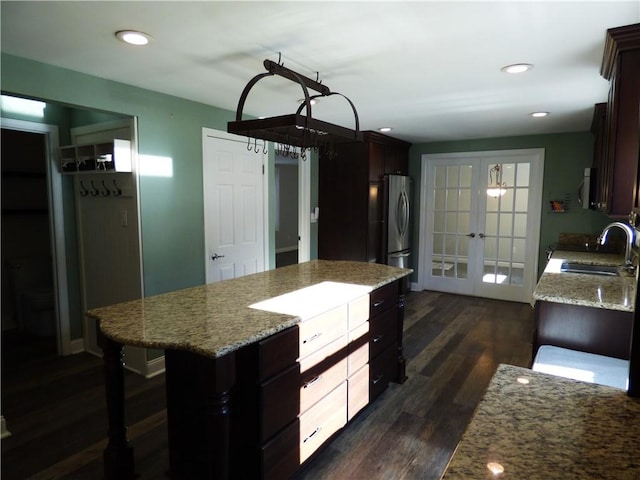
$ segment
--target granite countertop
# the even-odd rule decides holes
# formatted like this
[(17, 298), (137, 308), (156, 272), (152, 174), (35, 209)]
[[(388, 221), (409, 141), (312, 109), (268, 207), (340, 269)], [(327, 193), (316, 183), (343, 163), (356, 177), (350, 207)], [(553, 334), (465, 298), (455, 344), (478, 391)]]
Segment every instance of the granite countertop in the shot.
[[(640, 456), (638, 448), (640, 444), (640, 399), (629, 397), (620, 389), (566, 379), (510, 365), (500, 365), (461, 440), (441, 480), (461, 480), (491, 478), (527, 480), (546, 479), (640, 479)], [(505, 471), (495, 476), (489, 469), (488, 464), (500, 464)], [(528, 384), (519, 383), (519, 377), (528, 380)]]
[(257, 341), (300, 322), (301, 318), (295, 315), (276, 313), (249, 307), (255, 303), (327, 281), (365, 286), (370, 291), (411, 274), (412, 270), (371, 263), (316, 260), (215, 283), (190, 288), (119, 304), (90, 310), (87, 315), (99, 321), (100, 329), (108, 338), (124, 344), (152, 348), (185, 350), (213, 358), (222, 356), (243, 346)]
[(562, 262), (567, 261), (596, 265), (618, 266), (624, 265), (624, 256), (616, 254), (608, 254), (589, 252), (577, 252), (556, 250), (549, 261), (533, 293), (533, 303), (538, 300), (591, 307), (632, 312), (634, 310), (636, 286), (635, 275), (620, 269), (620, 277), (560, 272), (560, 266)]

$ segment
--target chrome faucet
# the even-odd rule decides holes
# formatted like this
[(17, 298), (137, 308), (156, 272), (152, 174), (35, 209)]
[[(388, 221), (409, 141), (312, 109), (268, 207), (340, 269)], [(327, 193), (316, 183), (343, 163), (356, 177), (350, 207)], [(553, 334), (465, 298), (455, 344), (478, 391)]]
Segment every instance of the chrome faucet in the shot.
[(611, 228), (618, 227), (624, 231), (626, 235), (625, 262), (624, 268), (630, 270), (634, 270), (632, 258), (632, 249), (634, 245), (635, 235), (635, 230), (628, 224), (621, 222), (613, 222), (605, 227), (598, 239), (598, 244), (603, 245), (606, 243), (608, 234)]

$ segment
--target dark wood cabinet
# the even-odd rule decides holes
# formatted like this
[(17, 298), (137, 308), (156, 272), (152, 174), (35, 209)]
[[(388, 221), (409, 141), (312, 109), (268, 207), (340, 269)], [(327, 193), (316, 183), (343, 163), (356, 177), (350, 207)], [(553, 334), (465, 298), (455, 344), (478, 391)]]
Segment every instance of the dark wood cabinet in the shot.
[(638, 167), (640, 151), (640, 24), (611, 28), (607, 32), (601, 71), (602, 76), (610, 81), (610, 90), (607, 104), (603, 169), (598, 173), (602, 191), (600, 209), (612, 217), (626, 218), (633, 208), (640, 206), (638, 197), (639, 171)]
[(319, 203), (321, 214), (318, 226), (318, 255), (319, 259), (364, 261), (380, 263), (387, 263), (383, 250), (384, 243), (383, 212), (383, 179), (386, 174), (408, 175), (408, 163), (409, 143), (371, 131), (363, 132), (364, 142), (344, 144), (337, 146), (336, 156), (322, 156), (319, 160)]
[(532, 354), (533, 359), (541, 345), (552, 345), (569, 349), (623, 359), (629, 359), (631, 334), (633, 319), (633, 312), (612, 310), (578, 305), (554, 303), (545, 301), (537, 301), (535, 307), (535, 329)]
[(237, 382), (232, 394), (236, 402), (232, 408), (231, 478), (279, 479), (290, 478), (300, 466), (342, 429), (364, 408), (381, 394), (392, 380), (401, 384), (405, 379), (402, 339), (404, 280), (397, 280), (366, 295), (239, 350), (236, 355), (236, 370)]
[(591, 185), (595, 190), (591, 193), (590, 198), (585, 200), (590, 201), (589, 208), (598, 209), (602, 209), (602, 205), (606, 202), (608, 191), (610, 171), (606, 159), (606, 148), (607, 126), (606, 119), (607, 103), (599, 103), (594, 106), (593, 117), (591, 127), (591, 131), (595, 137), (594, 142), (593, 161), (592, 166), (594, 170), (592, 174), (595, 178)]

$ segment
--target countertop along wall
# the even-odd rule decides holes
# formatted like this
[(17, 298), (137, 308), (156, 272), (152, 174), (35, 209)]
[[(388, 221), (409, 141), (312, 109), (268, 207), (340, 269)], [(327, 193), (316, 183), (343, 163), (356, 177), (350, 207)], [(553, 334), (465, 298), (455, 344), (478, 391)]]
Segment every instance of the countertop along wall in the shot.
[[(599, 233), (611, 220), (600, 212), (583, 209), (576, 201), (576, 194), (586, 168), (592, 165), (594, 136), (589, 132), (575, 132), (554, 134), (523, 136), (413, 144), (410, 150), (409, 173), (414, 182), (414, 205), (412, 221), (414, 228), (412, 240), (414, 245), (419, 246), (419, 221), (421, 212), (418, 200), (421, 187), (421, 158), (423, 154), (482, 151), (515, 149), (544, 148), (545, 152), (538, 272), (538, 278), (542, 273), (546, 263), (546, 250), (549, 245), (556, 243), (561, 232), (589, 233)], [(570, 210), (565, 213), (551, 213), (549, 205), (549, 200), (564, 199), (566, 194), (571, 194)], [(411, 267), (415, 270), (411, 281), (417, 281), (420, 266), (416, 262)]]

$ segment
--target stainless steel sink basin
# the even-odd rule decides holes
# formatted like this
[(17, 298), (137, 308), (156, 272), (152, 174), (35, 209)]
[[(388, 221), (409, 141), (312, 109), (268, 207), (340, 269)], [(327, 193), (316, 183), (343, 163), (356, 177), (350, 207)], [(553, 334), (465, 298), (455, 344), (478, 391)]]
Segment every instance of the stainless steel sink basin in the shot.
[(585, 264), (578, 263), (572, 262), (562, 262), (560, 269), (561, 272), (578, 273), (596, 275), (619, 276), (618, 269), (620, 267), (614, 266), (609, 266)]

